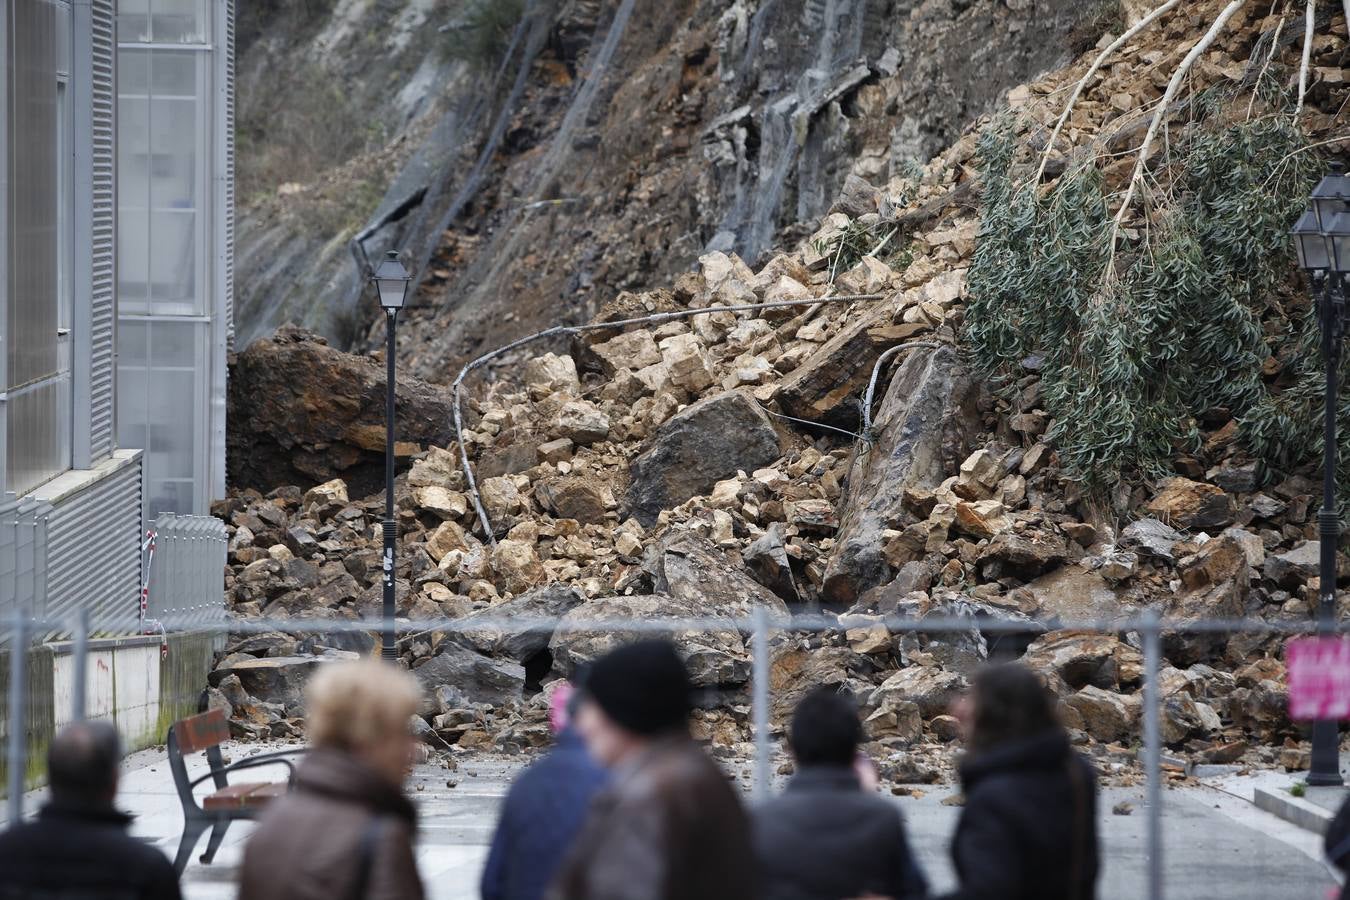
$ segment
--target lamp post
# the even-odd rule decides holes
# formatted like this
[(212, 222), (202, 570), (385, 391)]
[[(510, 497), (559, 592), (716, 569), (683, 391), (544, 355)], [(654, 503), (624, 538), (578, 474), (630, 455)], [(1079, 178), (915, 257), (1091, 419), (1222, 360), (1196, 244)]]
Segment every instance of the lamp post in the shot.
[(397, 533), (394, 492), (395, 468), (395, 331), (398, 312), (404, 304), (411, 276), (401, 262), (397, 252), (389, 251), (371, 273), (370, 278), (376, 285), (380, 303), (386, 314), (386, 428), (385, 517), (383, 523), (383, 612), (382, 657), (390, 661), (397, 660), (396, 642), (395, 549)]
[[(1323, 498), (1318, 520), (1320, 555), (1319, 599), (1317, 613), (1318, 635), (1329, 636), (1336, 631), (1336, 553), (1340, 530), (1336, 494), (1336, 426), (1338, 374), (1342, 342), (1347, 328), (1347, 278), (1350, 272), (1350, 182), (1341, 164), (1333, 164), (1331, 173), (1321, 179), (1312, 192), (1310, 205), (1292, 229), (1300, 265), (1308, 274), (1317, 303), (1326, 377), (1324, 393), (1324, 445)], [(1314, 786), (1337, 786), (1343, 784), (1339, 766), (1339, 723), (1335, 720), (1320, 720), (1313, 722), (1311, 763), (1307, 783)]]

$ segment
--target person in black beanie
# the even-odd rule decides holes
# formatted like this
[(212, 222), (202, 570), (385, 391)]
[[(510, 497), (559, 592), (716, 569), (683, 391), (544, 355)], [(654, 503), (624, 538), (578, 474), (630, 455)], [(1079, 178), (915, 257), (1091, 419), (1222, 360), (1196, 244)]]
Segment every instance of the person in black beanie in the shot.
[(619, 647), (594, 663), (581, 684), (582, 696), (575, 725), (591, 754), (614, 775), (612, 784), (595, 799), (588, 821), (550, 891), (551, 900), (743, 900), (756, 897), (756, 872), (749, 820), (726, 776), (689, 736), (692, 688), (687, 669), (670, 641), (648, 640)]

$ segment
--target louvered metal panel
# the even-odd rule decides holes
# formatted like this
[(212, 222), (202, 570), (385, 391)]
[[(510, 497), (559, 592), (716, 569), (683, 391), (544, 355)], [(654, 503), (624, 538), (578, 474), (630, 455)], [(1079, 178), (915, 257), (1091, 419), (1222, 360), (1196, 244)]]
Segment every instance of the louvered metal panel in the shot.
[(60, 499), (50, 513), (46, 533), (47, 555), (46, 604), (48, 620), (65, 621), (81, 608), (86, 609), (93, 629), (106, 634), (125, 634), (137, 632), (141, 567), (142, 480), (141, 459), (138, 454), (133, 461), (77, 492)]
[(90, 400), (91, 425), (90, 442), (92, 461), (108, 456), (115, 447), (116, 245), (116, 105), (115, 38), (116, 0), (91, 0), (91, 111), (92, 211), (90, 252), (92, 259)]
[(0, 616), (10, 616), (16, 609), (30, 619), (45, 619), (47, 615), (48, 585), (46, 562), (48, 543), (48, 519), (52, 509), (50, 505), (30, 495), (0, 503)]
[(156, 551), (149, 582), (150, 592), (147, 618), (163, 624), (169, 631), (201, 628), (225, 622), (224, 595), (224, 577), (228, 540), (224, 522), (212, 516), (178, 516), (163, 513), (156, 521)]

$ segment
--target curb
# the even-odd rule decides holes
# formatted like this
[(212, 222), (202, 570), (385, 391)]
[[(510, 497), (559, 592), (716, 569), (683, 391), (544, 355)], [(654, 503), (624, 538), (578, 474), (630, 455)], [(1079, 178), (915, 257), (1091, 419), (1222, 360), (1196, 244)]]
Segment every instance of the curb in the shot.
[[(1334, 811), (1304, 798), (1295, 797), (1283, 790), (1258, 787), (1254, 791), (1253, 803), (1256, 807), (1294, 825), (1319, 835), (1325, 833), (1334, 815)], [(1329, 797), (1333, 793), (1339, 798), (1345, 794), (1344, 788), (1308, 788), (1308, 792), (1325, 791)]]

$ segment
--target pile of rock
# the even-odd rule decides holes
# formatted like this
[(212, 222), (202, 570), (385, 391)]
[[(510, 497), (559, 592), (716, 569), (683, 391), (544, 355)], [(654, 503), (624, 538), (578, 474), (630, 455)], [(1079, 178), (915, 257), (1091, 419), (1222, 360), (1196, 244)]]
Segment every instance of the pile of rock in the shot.
[[(708, 692), (695, 730), (730, 753), (745, 749), (750, 658), (743, 618), (756, 608), (821, 610), (839, 629), (810, 635), (775, 631), (771, 644), (775, 724), (811, 685), (846, 685), (859, 697), (888, 772), (911, 781), (943, 777), (955, 726), (946, 705), (990, 657), (1020, 658), (1048, 676), (1077, 740), (1096, 747), (1108, 769), (1125, 763), (1140, 732), (1142, 661), (1138, 635), (1115, 625), (1150, 607), (1172, 618), (1307, 620), (1318, 591), (1314, 485), (1298, 474), (1268, 472), (1239, 449), (1231, 416), (1209, 420), (1201, 449), (1176, 457), (1176, 477), (1117, 502), (1127, 521), (1105, 515), (1059, 467), (1034, 357), (1011, 395), (996, 399), (966, 374), (956, 345), (978, 224), (968, 204), (973, 132), (912, 178), (895, 178), (879, 189), (854, 176), (817, 232), (754, 271), (736, 256), (713, 251), (669, 289), (621, 294), (594, 317), (596, 325), (681, 310), (697, 314), (598, 330), (547, 353), (501, 358), (496, 379), (466, 400), (464, 441), (492, 533), (484, 533), (449, 427), (449, 392), (430, 384), (400, 385), (429, 419), (407, 434), (395, 496), (401, 538), (396, 574), (401, 657), (428, 686), (427, 739), (461, 747), (527, 747), (542, 741), (548, 687), (628, 634), (587, 624), (699, 617), (709, 628), (675, 634), (698, 684)], [(308, 620), (372, 621), (379, 616), (382, 494), (357, 499), (341, 477), (313, 486), (239, 490), (216, 509), (231, 531), (227, 598), (236, 617), (298, 620), (294, 630), (236, 640), (212, 679), (242, 735), (286, 734), (297, 727), (295, 686), (321, 660), (373, 648), (373, 633), (326, 634)], [(1165, 637), (1163, 737), (1173, 751), (1203, 762), (1303, 766), (1308, 756), (1285, 712), (1282, 642), (1266, 634), (1176, 634)], [(305, 334), (292, 331), (241, 353), (289, 374), (301, 410), (345, 396), (355, 418), (330, 435), (296, 411), (271, 413), (264, 426), (299, 448), (291, 470), (323, 477), (372, 462), (366, 398), (379, 386), (376, 370), (361, 371), (360, 386)], [(1104, 116), (1103, 90), (1130, 91), (1131, 103), (1156, 100), (1152, 60), (1110, 64), (1075, 115)], [(1053, 122), (1068, 71), (1013, 93), (1031, 120)], [(932, 633), (897, 627), (896, 617), (957, 619), (959, 627)], [(874, 251), (841, 265), (844, 241), (874, 234)], [(1210, 80), (1232, 76), (1220, 46), (1200, 74)], [(1012, 633), (980, 627), (989, 616), (1026, 624)], [(781, 300), (802, 304), (740, 313), (729, 308)], [(874, 374), (881, 376), (872, 409), (863, 403)]]
[[(1257, 490), (1265, 475), (1218, 434), (1152, 497), (1140, 497), (1140, 518), (1116, 532), (1059, 471), (1031, 366), (1016, 404), (997, 403), (968, 379), (951, 345), (962, 305), (960, 263), (970, 251), (971, 220), (959, 215), (914, 240), (923, 251), (900, 273), (867, 259), (833, 280), (809, 250), (849, 223), (834, 218), (796, 254), (778, 256), (756, 274), (734, 257), (712, 253), (672, 291), (622, 296), (598, 321), (632, 317), (636, 310), (714, 309), (795, 292), (825, 301), (848, 276), (884, 301), (812, 305), (784, 317), (715, 312), (650, 327), (600, 333), (570, 349), (524, 359), (467, 405), (465, 440), (494, 539), (482, 533), (456, 447), (419, 447), (395, 487), (401, 546), (395, 571), (403, 658), (428, 685), (427, 730), (431, 740), (462, 746), (533, 746), (545, 737), (543, 690), (626, 635), (586, 628), (586, 620), (704, 618), (711, 630), (677, 635), (697, 682), (715, 695), (700, 732), (731, 748), (744, 744), (750, 657), (741, 620), (754, 609), (821, 608), (840, 619), (837, 634), (774, 636), (774, 689), (780, 718), (805, 686), (847, 684), (862, 699), (873, 736), (927, 772), (945, 771), (932, 759), (955, 734), (945, 705), (989, 655), (1020, 655), (1053, 678), (1068, 722), (1083, 739), (1119, 749), (1139, 735), (1141, 664), (1137, 635), (1053, 630), (1055, 622), (1115, 622), (1149, 606), (1177, 617), (1306, 617), (1317, 587), (1312, 484), (1294, 475)], [(382, 495), (353, 500), (341, 478), (312, 487), (238, 491), (216, 509), (231, 529), (228, 595), (235, 616), (372, 621), (379, 616)], [(1164, 735), (1204, 759), (1265, 758), (1295, 731), (1283, 716), (1280, 647), (1266, 636), (1168, 635)], [(296, 634), (236, 641), (215, 677), (243, 735), (295, 729), (293, 684), (323, 656), (373, 648), (375, 637), (327, 636), (296, 622)], [(859, 426), (860, 398), (882, 351), (913, 342), (884, 372), (868, 435), (852, 438), (799, 421)], [(894, 628), (896, 615), (963, 617), (971, 624), (957, 633), (925, 634)], [(1026, 621), (1022, 634), (981, 633), (985, 615)], [(287, 673), (271, 682), (250, 672)]]

